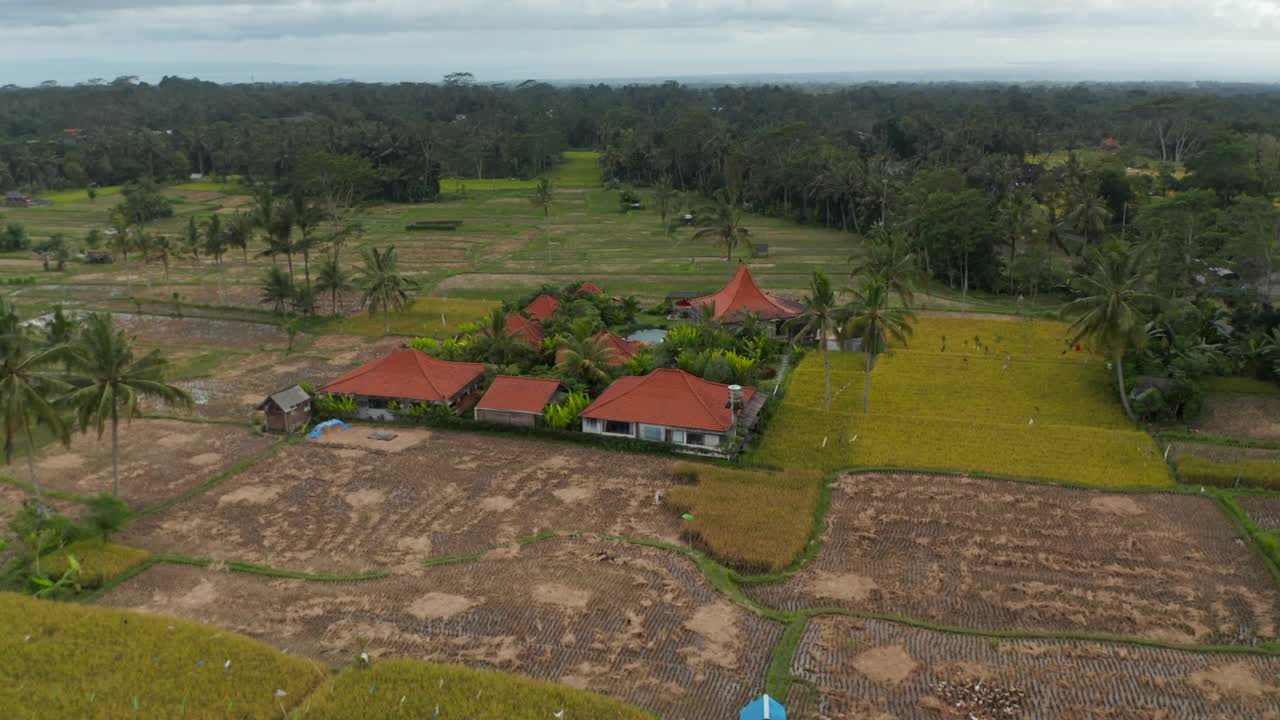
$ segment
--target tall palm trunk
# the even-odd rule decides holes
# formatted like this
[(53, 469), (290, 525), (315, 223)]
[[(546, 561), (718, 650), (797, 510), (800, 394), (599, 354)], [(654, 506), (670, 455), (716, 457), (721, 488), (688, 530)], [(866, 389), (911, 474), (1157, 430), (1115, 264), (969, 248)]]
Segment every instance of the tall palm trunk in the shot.
[(25, 416), (23, 422), (25, 439), (27, 444), (26, 452), (29, 475), (30, 480), (37, 503), (42, 503), (42, 497), (39, 485), (34, 457), (35, 447), (30, 425), (30, 418)]
[(820, 340), (823, 350), (825, 374), (825, 404), (826, 410), (830, 411), (832, 397), (831, 384), (831, 369), (829, 353), (829, 347), (827, 341), (827, 331), (825, 323), (820, 328), (820, 332), (822, 336)]
[(1127, 393), (1125, 389), (1123, 366), (1123, 356), (1122, 354), (1113, 360), (1116, 372), (1116, 376), (1117, 388), (1124, 411), (1129, 419), (1136, 422), (1136, 417), (1130, 405)]
[(111, 417), (112, 427), (112, 462), (113, 484), (113, 496), (119, 499), (119, 473), (118, 460), (119, 456), (118, 441), (118, 412), (115, 406), (113, 405)]

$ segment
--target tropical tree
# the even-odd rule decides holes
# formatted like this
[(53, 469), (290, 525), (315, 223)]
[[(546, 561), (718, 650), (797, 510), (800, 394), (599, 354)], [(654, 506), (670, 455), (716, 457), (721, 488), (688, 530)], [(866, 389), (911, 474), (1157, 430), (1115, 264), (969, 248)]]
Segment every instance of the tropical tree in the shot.
[(121, 415), (128, 421), (139, 415), (138, 405), (141, 398), (153, 398), (172, 404), (189, 406), (193, 401), (184, 391), (164, 382), (165, 361), (156, 349), (140, 358), (135, 358), (132, 344), (123, 329), (115, 329), (110, 314), (96, 313), (88, 316), (73, 348), (71, 385), (75, 388), (65, 397), (66, 404), (75, 409), (78, 425), (83, 433), (94, 426), (100, 439), (109, 420), (111, 428), (112, 451), (113, 495), (119, 497), (119, 459), (118, 428)]
[(603, 336), (596, 337), (592, 331), (593, 327), (589, 320), (580, 320), (575, 322), (571, 332), (559, 339), (556, 366), (557, 370), (569, 377), (579, 379), (594, 388), (602, 387), (611, 380), (610, 369), (615, 357), (614, 349)]
[(130, 230), (131, 224), (128, 218), (124, 213), (117, 211), (112, 211), (110, 215), (110, 223), (114, 234), (111, 236), (110, 245), (111, 249), (120, 254), (124, 263), (128, 263), (128, 253), (132, 245)]
[(884, 278), (874, 275), (862, 276), (859, 287), (850, 289), (851, 298), (846, 309), (842, 336), (861, 338), (862, 346), (866, 359), (864, 375), (864, 414), (869, 413), (869, 399), (870, 377), (877, 355), (887, 350), (890, 339), (905, 345), (913, 330), (911, 323), (915, 318), (910, 309), (890, 306), (890, 288)]
[[(294, 224), (299, 229), (300, 237), (292, 244), (291, 251), (302, 253), (304, 268), (304, 285), (307, 297), (311, 295), (311, 279), (309, 269), (309, 254), (317, 246), (317, 239), (315, 233), (322, 219), (322, 214), (320, 209), (308, 201), (307, 197), (302, 192), (293, 192), (290, 197), (290, 210), (289, 214)], [(310, 308), (304, 308), (305, 311), (310, 312)]]
[(338, 316), (337, 302), (339, 294), (350, 291), (353, 287), (351, 280), (346, 270), (341, 267), (336, 259), (332, 257), (325, 257), (318, 269), (315, 287), (318, 292), (331, 294), (333, 316)]
[(366, 248), (361, 251), (363, 264), (353, 279), (354, 285), (362, 291), (361, 306), (368, 306), (370, 314), (381, 311), (384, 318), (384, 331), (390, 333), (390, 311), (401, 309), (410, 303), (411, 295), (418, 287), (416, 282), (400, 274), (394, 245), (380, 251), (376, 248)]
[(659, 212), (661, 221), (664, 227), (667, 225), (667, 218), (679, 197), (679, 193), (673, 185), (670, 177), (664, 174), (654, 186), (653, 191), (655, 204)]
[(1083, 236), (1080, 254), (1083, 255), (1085, 249), (1099, 241), (1105, 232), (1110, 215), (1110, 210), (1103, 198), (1091, 190), (1083, 190), (1073, 199), (1073, 203), (1064, 220), (1068, 227)]
[(508, 364), (520, 351), (520, 341), (510, 335), (507, 329), (507, 314), (500, 308), (494, 308), (488, 313), (484, 323), (487, 327), (483, 335), (479, 336), (473, 346), (478, 354), (487, 361), (499, 365)]
[(1073, 334), (1072, 345), (1088, 338), (1107, 355), (1114, 369), (1117, 389), (1125, 412), (1132, 421), (1136, 419), (1125, 390), (1123, 363), (1128, 351), (1141, 349), (1148, 340), (1147, 328), (1148, 309), (1160, 301), (1147, 292), (1153, 273), (1145, 248), (1135, 248), (1125, 245), (1117, 245), (1095, 253), (1092, 272), (1072, 278), (1071, 285), (1083, 295), (1069, 303), (1061, 311), (1069, 318), (1074, 318), (1071, 328)]
[(907, 237), (902, 232), (890, 230), (878, 224), (868, 235), (869, 244), (864, 256), (852, 259), (855, 264), (851, 273), (854, 278), (873, 275), (884, 279), (890, 291), (898, 296), (904, 306), (911, 307), (914, 303), (914, 290), (921, 273), (916, 256), (909, 249)]
[(531, 199), (531, 203), (544, 212), (544, 217), (549, 218), (552, 205), (554, 201), (554, 186), (551, 180), (546, 177), (541, 177), (538, 181), (534, 189), (534, 193)]
[(801, 326), (798, 336), (813, 335), (822, 349), (825, 373), (825, 409), (829, 410), (832, 398), (831, 387), (831, 372), (828, 339), (840, 316), (835, 293), (827, 276), (820, 271), (815, 270), (810, 281), (808, 293), (803, 298), (803, 311), (791, 321)]
[[(191, 215), (182, 237), (183, 243), (183, 247), (192, 258), (195, 263), (198, 264), (201, 249), (205, 236), (195, 217)], [(171, 250), (176, 249), (170, 246)]]
[(213, 256), (217, 264), (221, 265), (223, 255), (228, 244), (228, 234), (224, 228), (220, 215), (215, 213), (206, 221), (203, 228), (205, 241), (204, 246), (206, 253)]
[(21, 327), (12, 306), (0, 300), (0, 418), (4, 426), (4, 452), (6, 463), (11, 462), (15, 451), (21, 449), (27, 457), (29, 480), (38, 499), (41, 497), (34, 457), (36, 449), (33, 431), (36, 425), (44, 425), (64, 444), (69, 442), (69, 431), (61, 415), (50, 400), (67, 387), (66, 383), (47, 368), (66, 357), (66, 345), (38, 347)]
[(161, 261), (163, 267), (166, 285), (170, 279), (170, 260), (177, 250), (172, 239), (168, 235), (160, 234), (151, 244), (151, 248)]
[(716, 244), (724, 247), (726, 254), (726, 262), (731, 261), (733, 251), (741, 244), (746, 242), (750, 236), (749, 229), (741, 225), (739, 204), (737, 196), (721, 188), (712, 195), (712, 203), (700, 211), (697, 223), (700, 228), (692, 236), (693, 240), (713, 239)]
[(296, 291), (291, 276), (279, 267), (271, 267), (266, 272), (261, 289), (260, 304), (271, 305), (273, 310), (277, 314), (284, 314), (286, 310), (293, 302), (296, 296)]
[(236, 213), (225, 226), (226, 241), (228, 246), (237, 248), (242, 250), (244, 263), (248, 265), (248, 247), (253, 237), (255, 227), (253, 216), (247, 213)]

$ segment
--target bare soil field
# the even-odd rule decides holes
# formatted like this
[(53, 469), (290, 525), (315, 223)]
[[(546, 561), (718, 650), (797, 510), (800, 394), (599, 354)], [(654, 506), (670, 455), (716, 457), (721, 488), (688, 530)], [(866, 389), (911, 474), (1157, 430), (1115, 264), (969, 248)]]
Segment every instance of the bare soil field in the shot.
[(819, 617), (810, 622), (793, 659), (792, 674), (816, 684), (817, 696), (802, 684), (793, 684), (788, 702), (789, 716), (801, 720), (848, 718), (963, 718), (971, 720), (1097, 718), (1113, 720), (1148, 720), (1194, 718), (1219, 720), (1280, 719), (1280, 658), (1215, 655), (1077, 641), (999, 640), (942, 633), (884, 622), (844, 617)]
[(267, 324), (203, 318), (180, 318), (122, 313), (114, 316), (116, 324), (140, 342), (154, 344), (207, 345), (248, 349), (273, 347), (283, 349), (287, 343), (287, 336), (279, 327)]
[(287, 448), (197, 498), (130, 526), (119, 541), (147, 549), (257, 562), (318, 572), (357, 572), (381, 567), (407, 573), (422, 573), (422, 560), (502, 546), (543, 530), (599, 532), (678, 542), (679, 520), (655, 501), (657, 493), (669, 486), (671, 460), (657, 456), (633, 455), (570, 445), (474, 434), (394, 427), (397, 439), (389, 443), (366, 437), (380, 428), (356, 425)]
[(729, 603), (707, 584), (691, 562), (674, 553), (612, 541), (563, 538), (520, 547), (474, 562), (438, 567), (418, 576), (400, 576), (354, 584), (320, 584), (174, 566), (156, 566), (109, 593), (101, 604), (169, 614), (216, 624), (328, 663), (345, 664), (364, 648), (375, 659), (404, 657), (514, 672), (607, 694), (659, 713), (669, 720), (723, 720), (761, 691), (770, 653), (782, 628)]
[(1237, 503), (1261, 529), (1268, 531), (1280, 531), (1280, 496), (1236, 496)]
[(1256, 554), (1238, 537), (1213, 501), (1192, 496), (1104, 494), (1092, 491), (970, 478), (896, 474), (847, 475), (835, 486), (823, 544), (814, 562), (784, 583), (752, 589), (751, 594), (765, 604), (789, 610), (810, 607), (837, 607), (901, 615), (948, 625), (994, 630), (1088, 631), (1189, 643), (1244, 643), (1276, 639), (1280, 630), (1280, 591)]
[[(260, 435), (246, 427), (202, 424), (167, 420), (137, 419), (119, 424), (121, 498), (133, 509), (140, 509), (180, 493), (266, 449), (276, 438)], [(70, 448), (55, 443), (40, 450), (36, 470), (43, 486), (87, 497), (112, 490), (110, 427), (100, 440), (92, 429), (88, 434), (74, 434)], [(26, 479), (26, 459), (16, 458), (13, 464), (0, 468), (0, 474)]]
[(1197, 423), (1197, 429), (1208, 434), (1267, 440), (1280, 439), (1280, 395), (1264, 395), (1229, 393), (1210, 393), (1205, 399), (1202, 420)]

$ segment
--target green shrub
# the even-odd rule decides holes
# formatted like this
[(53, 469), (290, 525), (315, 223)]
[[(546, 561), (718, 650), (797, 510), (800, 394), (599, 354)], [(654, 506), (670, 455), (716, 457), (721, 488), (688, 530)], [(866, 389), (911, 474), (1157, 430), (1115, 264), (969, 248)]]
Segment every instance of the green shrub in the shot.
[(1238, 486), (1280, 490), (1280, 462), (1261, 460), (1244, 460), (1232, 463), (1221, 463), (1192, 455), (1181, 456), (1177, 461), (1178, 474), (1182, 482), (1190, 484), (1199, 484), (1229, 488)]
[(88, 511), (81, 517), (82, 523), (89, 529), (97, 533), (102, 540), (106, 540), (123, 528), (130, 516), (130, 512), (126, 504), (119, 499), (107, 493), (103, 493), (87, 502)]
[(86, 588), (96, 588), (148, 561), (152, 554), (143, 550), (95, 540), (81, 540), (68, 545), (43, 558), (43, 570), (51, 577), (59, 576), (69, 568), (68, 556), (73, 556), (79, 561), (80, 567), (79, 583)]
[(358, 410), (358, 405), (352, 396), (330, 394), (317, 396), (313, 404), (314, 410), (314, 420), (319, 421), (334, 419), (349, 419), (355, 416)]

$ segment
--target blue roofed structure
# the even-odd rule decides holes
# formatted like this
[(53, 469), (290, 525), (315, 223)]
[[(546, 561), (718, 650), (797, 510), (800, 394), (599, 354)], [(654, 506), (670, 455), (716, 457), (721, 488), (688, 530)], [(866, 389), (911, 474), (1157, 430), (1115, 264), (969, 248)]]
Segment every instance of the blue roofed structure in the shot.
[(782, 704), (765, 694), (742, 709), (738, 720), (786, 720), (786, 711)]

